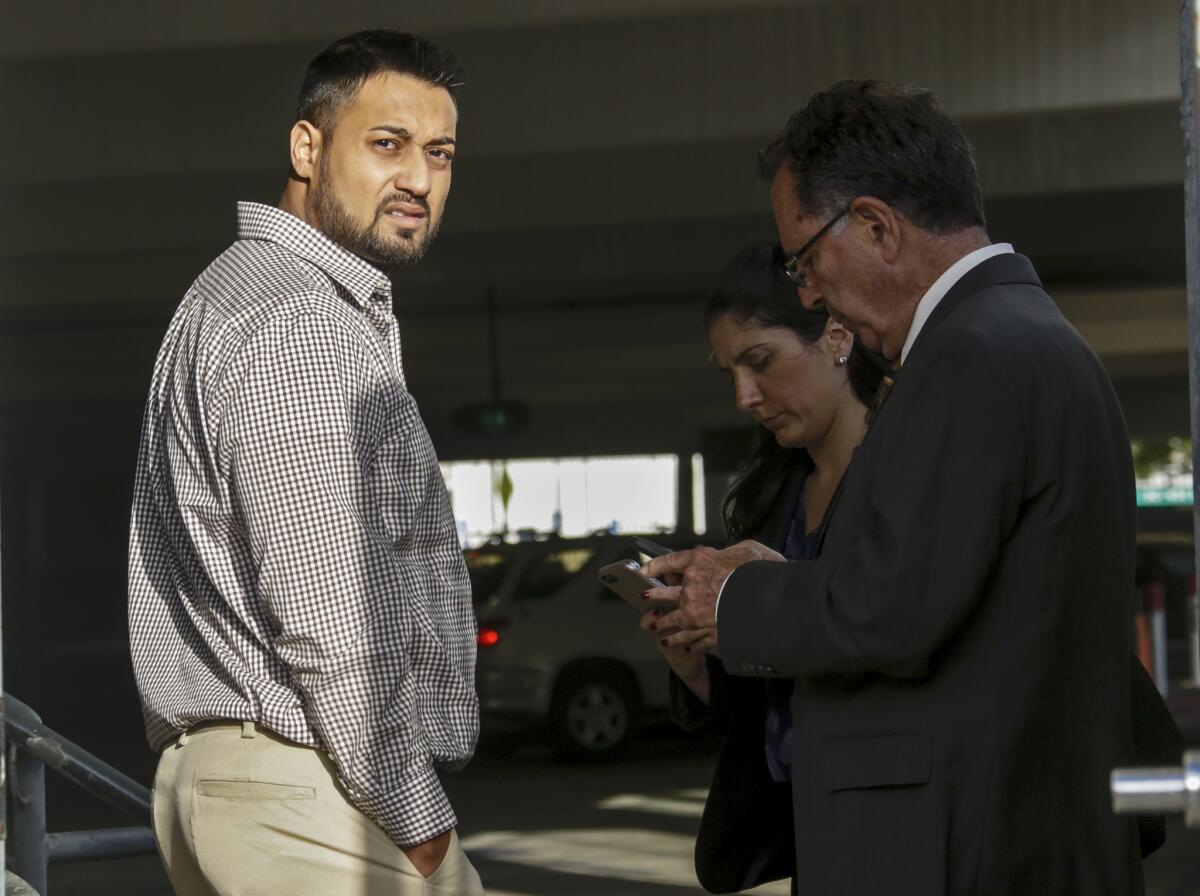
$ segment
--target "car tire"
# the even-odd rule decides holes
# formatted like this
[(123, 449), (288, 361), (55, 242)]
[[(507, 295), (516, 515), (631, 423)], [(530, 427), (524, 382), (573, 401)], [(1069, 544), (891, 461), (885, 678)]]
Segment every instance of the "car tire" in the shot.
[(627, 750), (634, 726), (640, 713), (640, 703), (629, 672), (619, 665), (607, 663), (588, 663), (565, 672), (556, 686), (550, 714), (550, 726), (560, 753), (569, 758), (581, 760), (602, 760), (619, 756)]

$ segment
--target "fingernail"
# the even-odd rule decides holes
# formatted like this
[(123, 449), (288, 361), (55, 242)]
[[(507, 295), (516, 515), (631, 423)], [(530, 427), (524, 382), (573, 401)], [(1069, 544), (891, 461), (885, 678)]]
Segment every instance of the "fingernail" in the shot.
[(684, 650), (684, 652), (690, 652), (690, 645), (685, 645)]
[(644, 600), (649, 599), (649, 591), (644, 591), (646, 592), (642, 592), (641, 597)]
[(656, 623), (653, 622), (649, 624), (648, 628), (652, 631), (656, 631), (657, 625), (656, 627)]
[(667, 645), (667, 641), (666, 639), (662, 639), (661, 641), (660, 639), (660, 645), (666, 647), (664, 646), (669, 646)]

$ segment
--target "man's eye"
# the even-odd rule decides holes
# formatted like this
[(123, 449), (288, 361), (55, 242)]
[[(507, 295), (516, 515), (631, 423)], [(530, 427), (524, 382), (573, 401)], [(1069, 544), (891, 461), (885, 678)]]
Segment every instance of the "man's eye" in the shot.
[(429, 150), (429, 155), (435, 159), (442, 162), (449, 163), (453, 161), (453, 154), (445, 149), (435, 149), (437, 148)]
[(374, 141), (374, 145), (382, 149), (386, 149), (388, 150), (396, 148), (398, 146), (397, 141), (390, 139), (382, 139)]

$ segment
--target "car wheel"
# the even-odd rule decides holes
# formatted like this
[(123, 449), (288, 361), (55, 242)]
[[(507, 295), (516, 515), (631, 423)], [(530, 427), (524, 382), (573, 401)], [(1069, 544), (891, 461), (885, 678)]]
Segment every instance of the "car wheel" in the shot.
[(551, 713), (551, 726), (560, 751), (570, 757), (580, 759), (602, 759), (621, 754), (628, 746), (638, 710), (636, 694), (625, 672), (618, 667), (597, 667), (568, 673), (558, 685)]

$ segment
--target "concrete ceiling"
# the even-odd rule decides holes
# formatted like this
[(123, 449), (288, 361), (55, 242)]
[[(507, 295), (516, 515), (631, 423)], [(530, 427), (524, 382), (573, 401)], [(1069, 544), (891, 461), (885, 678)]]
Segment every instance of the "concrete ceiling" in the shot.
[[(596, 22), (611, 19), (679, 15), (779, 5), (765, 0), (506, 0), (458, 0), (454, 3), (397, 3), (392, 0), (344, 0), (336, 4), (298, 4), (293, 0), (210, 0), (195, 4), (174, 4), (143, 0), (59, 0), (55, 2), (15, 5), (5, 13), (5, 28), (0, 37), (0, 57), (72, 56), (226, 46), (255, 46), (292, 43), (329, 43), (330, 36), (368, 27), (394, 27), (419, 33), (485, 29), (496, 31), (542, 25)], [(820, 0), (794, 0), (794, 5)]]
[[(460, 2), (453, 4), (222, 2), (77, 2), (10, 5), (0, 37), (0, 103), (9, 126), (0, 161), (0, 402), (140, 402), (161, 331), (187, 283), (231, 239), (235, 199), (275, 200), (282, 184), (284, 143), (303, 66), (329, 40), (360, 27), (399, 26), (421, 31), (453, 47), (467, 68), (455, 183), (444, 234), (426, 262), (396, 277), (410, 380), (443, 455), (465, 457), (500, 451), (534, 453), (694, 446), (701, 431), (736, 423), (721, 383), (708, 371), (695, 306), (726, 258), (748, 241), (772, 237), (765, 192), (753, 175), (754, 155), (809, 93), (842, 76), (879, 76), (932, 88), (975, 142), (994, 238), (1012, 240), (1031, 257), (1116, 375), (1133, 383), (1184, 374), (1182, 152), (1178, 119), (1178, 9), (1174, 0), (810, 0), (806, 2), (627, 0)], [(505, 387), (535, 408), (531, 430), (503, 445), (484, 444), (450, 425), (453, 408), (489, 395), (484, 300), (489, 289), (497, 299)]]

